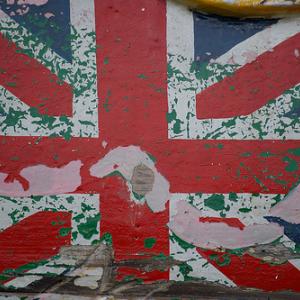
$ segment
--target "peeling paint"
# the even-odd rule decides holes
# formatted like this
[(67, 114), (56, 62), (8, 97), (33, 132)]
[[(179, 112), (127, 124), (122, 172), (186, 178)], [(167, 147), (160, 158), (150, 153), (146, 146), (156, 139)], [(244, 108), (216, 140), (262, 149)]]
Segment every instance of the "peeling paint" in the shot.
[(298, 224), (300, 224), (300, 184), (292, 190), (284, 199), (284, 200), (280, 202), (270, 209), (270, 216), (277, 217), (279, 217), (291, 223)]
[(126, 147), (118, 147), (112, 150), (90, 168), (91, 175), (97, 177), (102, 178), (111, 174), (117, 171), (122, 174), (126, 181), (131, 194), (131, 199), (137, 203), (140, 201), (134, 196), (131, 181), (135, 168), (142, 164), (151, 169), (153, 172), (154, 177), (153, 188), (145, 194), (144, 199), (153, 212), (159, 212), (165, 209), (165, 205), (169, 198), (169, 183), (157, 170), (154, 163), (149, 156), (138, 147), (134, 146), (130, 146)]
[(205, 223), (199, 222), (199, 218), (201, 218), (201, 212), (184, 201), (182, 201), (177, 203), (177, 213), (171, 220), (169, 224), (169, 228), (182, 239), (187, 242), (199, 247), (211, 249), (220, 248), (232, 249), (249, 247), (255, 244), (267, 244), (282, 236), (284, 232), (280, 226), (275, 224), (255, 224), (246, 226), (244, 229), (235, 228), (223, 223)]
[(78, 186), (80, 186), (81, 182), (80, 169), (82, 165), (82, 162), (78, 160), (79, 161), (73, 161), (64, 166), (60, 168), (51, 168), (44, 165), (38, 165), (24, 168), (20, 172), (20, 176), (25, 179), (28, 184), (28, 189), (23, 189), (22, 184), (15, 179), (13, 182), (6, 182), (7, 174), (0, 173), (0, 194), (10, 196), (23, 196), (38, 195), (59, 194), (64, 193), (71, 192), (75, 191)]

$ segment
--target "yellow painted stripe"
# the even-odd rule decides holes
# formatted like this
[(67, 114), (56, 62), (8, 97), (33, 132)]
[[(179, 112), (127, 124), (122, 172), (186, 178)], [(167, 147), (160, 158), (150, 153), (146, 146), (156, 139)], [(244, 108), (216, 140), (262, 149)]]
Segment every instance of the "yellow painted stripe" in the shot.
[(245, 17), (266, 17), (268, 18), (294, 15), (300, 13), (300, 0), (178, 0), (181, 2), (185, 3), (191, 8), (205, 12), (209, 13), (222, 15), (226, 16)]

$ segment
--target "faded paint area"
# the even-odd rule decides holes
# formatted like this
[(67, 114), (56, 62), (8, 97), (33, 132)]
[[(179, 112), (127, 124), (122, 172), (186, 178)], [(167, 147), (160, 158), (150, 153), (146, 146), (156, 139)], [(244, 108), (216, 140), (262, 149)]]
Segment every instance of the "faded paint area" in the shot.
[(80, 276), (74, 280), (74, 285), (83, 287), (87, 287), (91, 289), (95, 289), (98, 288), (99, 281), (101, 280), (103, 273), (103, 269), (100, 267), (93, 267), (95, 268), (84, 269), (84, 268), (77, 270), (71, 275), (69, 276)]
[(184, 201), (177, 202), (177, 213), (171, 220), (168, 227), (178, 236), (183, 240), (193, 245), (198, 247), (211, 249), (220, 248), (230, 249), (243, 248), (255, 245), (256, 244), (267, 244), (272, 242), (282, 236), (284, 232), (280, 226), (275, 224), (257, 224), (249, 225), (242, 229), (230, 226), (225, 223), (205, 222), (199, 222), (199, 220), (202, 216), (201, 212), (189, 204)]
[(291, 223), (298, 224), (300, 224), (300, 184), (295, 188), (286, 196), (284, 200), (278, 203), (278, 204), (271, 208), (270, 212), (270, 216), (282, 218), (282, 219)]
[(150, 168), (142, 164), (140, 164), (134, 168), (131, 180), (132, 188), (133, 192), (138, 193), (136, 194), (144, 196), (148, 193), (152, 191), (155, 178), (154, 173)]
[[(141, 203), (146, 202), (153, 212), (159, 212), (164, 210), (166, 202), (169, 200), (169, 183), (157, 170), (154, 163), (151, 159), (149, 155), (142, 151), (139, 147), (133, 146), (127, 147), (119, 147), (112, 150), (90, 168), (91, 175), (100, 178), (114, 174), (115, 172), (119, 172), (125, 179), (131, 194), (131, 198), (137, 203)], [(152, 188), (142, 193), (146, 194), (140, 200), (135, 196), (131, 181), (136, 176), (137, 168), (141, 164), (152, 170), (154, 177)], [(135, 182), (133, 186), (136, 186)]]
[(21, 178), (25, 181), (28, 188), (24, 189), (21, 183), (15, 179), (11, 182), (6, 181), (8, 175), (0, 172), (0, 194), (3, 195), (21, 197), (19, 196), (41, 195), (58, 194), (72, 192), (76, 190), (81, 183), (80, 169), (82, 165), (81, 161), (73, 161), (60, 168), (51, 168), (43, 165), (39, 165), (25, 168), (20, 171)]

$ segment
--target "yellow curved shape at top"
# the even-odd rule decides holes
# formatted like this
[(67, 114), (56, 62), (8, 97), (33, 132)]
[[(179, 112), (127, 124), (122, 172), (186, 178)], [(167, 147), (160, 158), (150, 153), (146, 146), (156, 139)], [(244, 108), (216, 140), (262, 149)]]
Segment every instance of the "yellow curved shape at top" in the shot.
[(209, 13), (222, 15), (226, 16), (230, 16), (246, 18), (249, 17), (261, 17), (270, 18), (286, 16), (294, 15), (300, 13), (300, 0), (179, 0), (185, 3), (191, 8)]

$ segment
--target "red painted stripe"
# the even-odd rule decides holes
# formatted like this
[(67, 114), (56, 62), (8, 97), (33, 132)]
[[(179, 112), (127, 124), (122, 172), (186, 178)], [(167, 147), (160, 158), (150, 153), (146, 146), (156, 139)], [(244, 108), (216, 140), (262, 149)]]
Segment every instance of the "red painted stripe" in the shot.
[(238, 228), (242, 230), (245, 226), (238, 218), (228, 218), (210, 217), (200, 217), (199, 220), (199, 222), (206, 223), (223, 223), (229, 225), (227, 226)]
[[(114, 258), (116, 262), (127, 260), (136, 260), (145, 259), (160, 255), (165, 256), (169, 256), (169, 233), (167, 225), (169, 218), (168, 209), (160, 213), (153, 213), (146, 204), (136, 204), (130, 199), (130, 195), (127, 187), (124, 181), (119, 177), (109, 177), (97, 185), (102, 188), (100, 196), (100, 201), (101, 221), (100, 225), (102, 237), (106, 233), (111, 233), (114, 252)], [(163, 270), (153, 273), (141, 272), (138, 267), (132, 274), (138, 274), (143, 275), (143, 279), (147, 280), (160, 279), (164, 279), (168, 278), (168, 270)], [(119, 279), (126, 275), (130, 275), (132, 272), (127, 272), (125, 267), (120, 269)], [(151, 239), (153, 243), (151, 248), (147, 248), (147, 239)], [(133, 265), (129, 261), (128, 266)]]
[(152, 283), (159, 280), (168, 280), (169, 276), (168, 272), (161, 271), (159, 270), (147, 271), (139, 270), (134, 268), (126, 267), (118, 267), (117, 272), (116, 280), (118, 281), (125, 282), (136, 280), (141, 280), (141, 283)]
[[(240, 256), (234, 255), (227, 253), (226, 254), (209, 250), (204, 250), (197, 248), (198, 252), (209, 261), (212, 265), (218, 269), (226, 276), (239, 286), (244, 287), (261, 289), (267, 291), (285, 291), (289, 290), (299, 292), (300, 290), (300, 271), (289, 262), (279, 265), (272, 265), (264, 262), (247, 254)], [(224, 264), (226, 258), (231, 260)]]
[(14, 43), (8, 40), (0, 33), (0, 50), (1, 54), (0, 59), (0, 84), (25, 103), (31, 107), (37, 108), (40, 113), (55, 116), (59, 116), (63, 115), (70, 116), (72, 115), (72, 88), (67, 84), (59, 80), (57, 76), (53, 74), (40, 63), (26, 55), (20, 52)]
[(300, 33), (288, 39), (277, 46), (272, 51), (268, 51), (258, 57), (254, 62), (247, 64), (236, 72), (233, 76), (227, 77), (223, 80), (206, 89), (201, 93), (197, 95), (197, 116), (199, 119), (222, 118), (227, 118), (250, 114), (280, 95), (286, 90), (299, 83), (300, 73), (300, 58), (295, 55), (295, 49), (300, 48)]
[[(131, 144), (153, 146), (158, 145), (161, 141), (166, 141), (168, 136), (167, 129), (166, 115), (168, 110), (167, 105), (167, 73), (166, 38), (166, 12), (165, 1), (155, 0), (151, 1), (145, 0), (128, 1), (125, 6), (123, 0), (114, 1), (96, 1), (96, 43), (102, 46), (97, 50), (98, 78), (98, 85), (99, 97), (104, 100), (100, 103), (101, 107), (99, 116), (101, 136), (110, 144), (127, 145)], [(104, 64), (104, 60), (109, 62)]]
[(66, 212), (55, 212), (45, 211), (37, 213), (22, 220), (16, 224), (0, 232), (0, 273), (7, 269), (15, 269), (26, 264), (49, 258), (58, 253), (61, 247), (70, 244), (71, 235), (61, 236), (59, 233), (61, 228), (71, 228), (71, 214)]
[[(231, 192), (242, 193), (278, 193), (285, 194), (300, 179), (300, 168), (293, 170), (288, 169), (290, 159), (300, 166), (300, 156), (293, 155), (290, 151), (300, 147), (300, 141), (174, 141), (169, 141), (162, 143), (142, 146), (142, 150), (149, 152), (156, 158), (158, 171), (170, 182), (170, 192), (186, 192), (227, 193)], [(112, 149), (123, 144), (109, 144), (104, 150), (101, 144), (101, 140), (93, 139), (73, 139), (69, 141), (55, 138), (45, 138), (41, 139), (26, 137), (2, 137), (0, 145), (0, 171), (16, 176), (22, 168), (38, 164), (45, 164), (51, 167), (60, 167), (73, 160), (80, 159), (84, 164), (81, 169), (83, 184), (80, 191), (89, 192), (89, 188), (84, 185), (95, 180), (90, 176), (89, 168)], [(218, 149), (218, 145), (222, 145), (222, 149)]]

